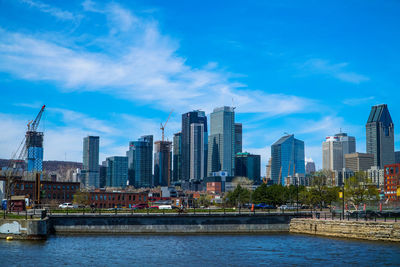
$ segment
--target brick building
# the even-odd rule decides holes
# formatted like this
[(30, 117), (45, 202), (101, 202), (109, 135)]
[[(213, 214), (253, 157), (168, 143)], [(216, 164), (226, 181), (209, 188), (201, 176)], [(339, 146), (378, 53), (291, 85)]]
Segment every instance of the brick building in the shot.
[[(73, 196), (80, 188), (80, 183), (72, 182), (61, 182), (45, 181), (41, 181), (40, 186), (41, 195), (40, 202), (42, 204), (60, 204), (66, 202), (72, 202)], [(34, 200), (36, 198), (35, 193), (35, 181), (18, 180), (15, 184), (14, 189), (13, 195), (23, 195), (28, 196), (30, 200)]]
[(385, 165), (384, 168), (384, 190), (385, 198), (389, 200), (390, 201), (400, 200), (400, 198), (397, 194), (397, 190), (400, 190), (400, 164), (391, 164), (389, 165)]
[(147, 195), (148, 197), (148, 192), (144, 191), (144, 192), (120, 191), (108, 191), (99, 189), (94, 191), (89, 192), (89, 197), (90, 203), (94, 205), (97, 208), (115, 208), (113, 207), (122, 208), (122, 207), (131, 208), (137, 204), (147, 204), (148, 200)]

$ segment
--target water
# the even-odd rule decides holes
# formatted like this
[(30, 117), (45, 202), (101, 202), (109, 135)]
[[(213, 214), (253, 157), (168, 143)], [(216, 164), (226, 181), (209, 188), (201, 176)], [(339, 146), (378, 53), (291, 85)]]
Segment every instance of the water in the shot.
[(62, 236), (52, 237), (45, 241), (0, 241), (0, 266), (111, 266), (115, 265), (124, 266), (225, 266), (285, 266), (300, 265), (304, 266), (315, 265), (344, 266), (348, 265), (371, 266), (385, 265), (390, 266), (400, 265), (400, 244), (395, 243), (348, 240), (309, 236), (286, 234), (273, 234), (271, 235), (149, 235), (127, 236)]

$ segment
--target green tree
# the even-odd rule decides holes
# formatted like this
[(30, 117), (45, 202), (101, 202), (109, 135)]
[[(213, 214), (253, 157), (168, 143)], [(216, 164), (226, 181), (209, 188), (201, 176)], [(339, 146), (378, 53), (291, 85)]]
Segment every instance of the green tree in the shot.
[(89, 193), (84, 191), (77, 191), (73, 196), (73, 203), (76, 204), (80, 205), (84, 205), (86, 206), (90, 204)]
[(244, 204), (249, 202), (251, 197), (251, 191), (245, 188), (243, 188), (240, 184), (234, 189), (236, 190), (227, 193), (225, 197), (225, 203), (226, 203), (231, 206), (235, 206)]
[(370, 179), (368, 179), (367, 174), (361, 170), (360, 172), (356, 172), (353, 176), (346, 180), (345, 185), (345, 201), (354, 206), (358, 206), (369, 201), (379, 200), (379, 192), (375, 185), (372, 184)]

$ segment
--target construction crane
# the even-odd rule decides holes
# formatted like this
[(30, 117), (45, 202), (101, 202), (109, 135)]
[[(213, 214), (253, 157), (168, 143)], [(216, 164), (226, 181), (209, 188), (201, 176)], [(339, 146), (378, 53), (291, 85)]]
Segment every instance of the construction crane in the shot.
[(164, 126), (161, 122), (160, 126), (161, 124), (160, 128), (162, 131), (162, 141), (164, 141), (164, 130), (166, 126), (173, 111), (172, 109), (171, 112), (170, 112), (168, 117), (165, 123), (164, 122)]
[(33, 121), (28, 122), (27, 127), (27, 131), (24, 137), (19, 145), (17, 149), (12, 155), (7, 168), (6, 173), (6, 180), (5, 195), (7, 200), (8, 209), (10, 209), (10, 205), (12, 190), (15, 183), (16, 179), (19, 169), (17, 164), (25, 161), (26, 158), (29, 163), (29, 154), (28, 150), (33, 142), (42, 146), (43, 137), (43, 133), (39, 133), (36, 131), (38, 127), (40, 121), (45, 108), (44, 104), (36, 117)]

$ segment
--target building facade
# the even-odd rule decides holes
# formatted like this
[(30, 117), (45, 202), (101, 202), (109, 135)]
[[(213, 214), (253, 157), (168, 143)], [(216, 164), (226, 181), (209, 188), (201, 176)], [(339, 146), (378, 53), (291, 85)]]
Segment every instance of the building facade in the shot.
[(242, 152), (242, 123), (235, 123), (235, 155)]
[(400, 163), (400, 151), (396, 151), (395, 154), (395, 163)]
[(306, 161), (306, 166), (305, 168), (306, 174), (310, 174), (315, 173), (316, 169), (315, 164), (316, 163), (312, 161), (308, 161), (307, 163)]
[(246, 177), (253, 181), (257, 183), (260, 182), (261, 176), (261, 156), (252, 154), (245, 152), (247, 153), (237, 153), (235, 157), (235, 176), (239, 176)]
[(204, 148), (204, 124), (200, 123), (191, 123), (190, 140), (191, 140), (190, 147), (190, 180), (200, 180), (204, 178), (205, 153)]
[(356, 153), (356, 140), (354, 136), (349, 136), (345, 133), (340, 133), (333, 136), (328, 136), (323, 143), (322, 148), (323, 146), (323, 169), (333, 171), (339, 171), (346, 167), (345, 162), (345, 154)]
[(173, 141), (173, 173), (172, 180), (173, 182), (177, 182), (182, 180), (182, 136), (181, 132), (174, 134)]
[[(204, 140), (203, 142), (204, 144), (205, 156), (206, 158), (208, 148), (208, 137), (207, 118), (204, 111), (197, 110), (189, 112), (182, 114), (182, 130), (181, 132), (182, 136), (181, 145), (182, 153), (182, 180), (188, 181), (190, 178), (190, 169), (191, 157), (190, 159), (191, 151), (191, 124), (196, 123), (203, 124), (204, 130), (203, 136)], [(204, 170), (208, 169), (207, 168), (206, 164), (206, 159), (204, 161)]]
[(147, 135), (141, 137), (136, 141), (129, 142), (129, 150), (127, 151), (128, 163), (129, 184), (134, 186), (138, 188), (141, 187), (151, 187), (153, 183), (152, 168), (153, 170), (153, 135)]
[(172, 142), (166, 141), (155, 141), (154, 166), (154, 179), (153, 186), (169, 186), (171, 182), (172, 168), (171, 170), (172, 162), (172, 151), (171, 153), (172, 146)]
[(95, 188), (99, 188), (100, 184), (99, 171), (99, 136), (86, 136), (83, 141), (83, 166), (82, 173), (84, 173), (84, 183), (85, 187), (90, 188), (88, 187)]
[(391, 164), (389, 165), (385, 165), (384, 168), (384, 175), (385, 179), (384, 184), (384, 193), (387, 200), (392, 201), (396, 201), (400, 200), (400, 198), (397, 194), (399, 193), (400, 196), (400, 164)]
[(394, 125), (389, 112), (388, 108), (386, 104), (381, 105), (373, 106), (370, 113), (366, 126), (366, 147), (367, 153), (374, 155), (374, 161), (373, 166), (377, 166), (382, 168), (386, 165), (393, 164), (395, 163), (394, 142)]
[(374, 156), (373, 154), (361, 153), (354, 153), (350, 154), (346, 154), (345, 156), (346, 168), (354, 172), (362, 171), (366, 171), (372, 167), (374, 163)]
[(275, 184), (287, 185), (287, 177), (295, 177), (297, 173), (301, 176), (305, 177), (305, 161), (304, 146), (304, 142), (295, 138), (294, 135), (286, 135), (280, 139), (271, 146), (271, 173), (272, 179)]
[(89, 198), (90, 204), (97, 208), (132, 208), (138, 204), (147, 204), (148, 200), (147, 198), (148, 192), (141, 192), (119, 191), (118, 192), (114, 191), (97, 190), (89, 192)]
[(106, 183), (107, 187), (113, 187), (124, 188), (127, 186), (128, 180), (128, 157), (118, 156), (112, 156), (114, 157), (110, 157), (106, 158), (106, 162), (107, 166), (106, 171)]
[(370, 179), (371, 180), (373, 184), (377, 185), (377, 187), (382, 188), (383, 188), (384, 184), (384, 169), (380, 169), (380, 168), (376, 166), (372, 166), (371, 168), (367, 170), (368, 179)]
[(210, 115), (210, 134), (208, 142), (208, 164), (207, 175), (211, 175), (212, 172), (225, 171), (230, 175), (234, 175), (234, 166), (235, 144), (235, 117), (234, 108), (225, 106), (226, 107), (215, 108), (213, 112)]

